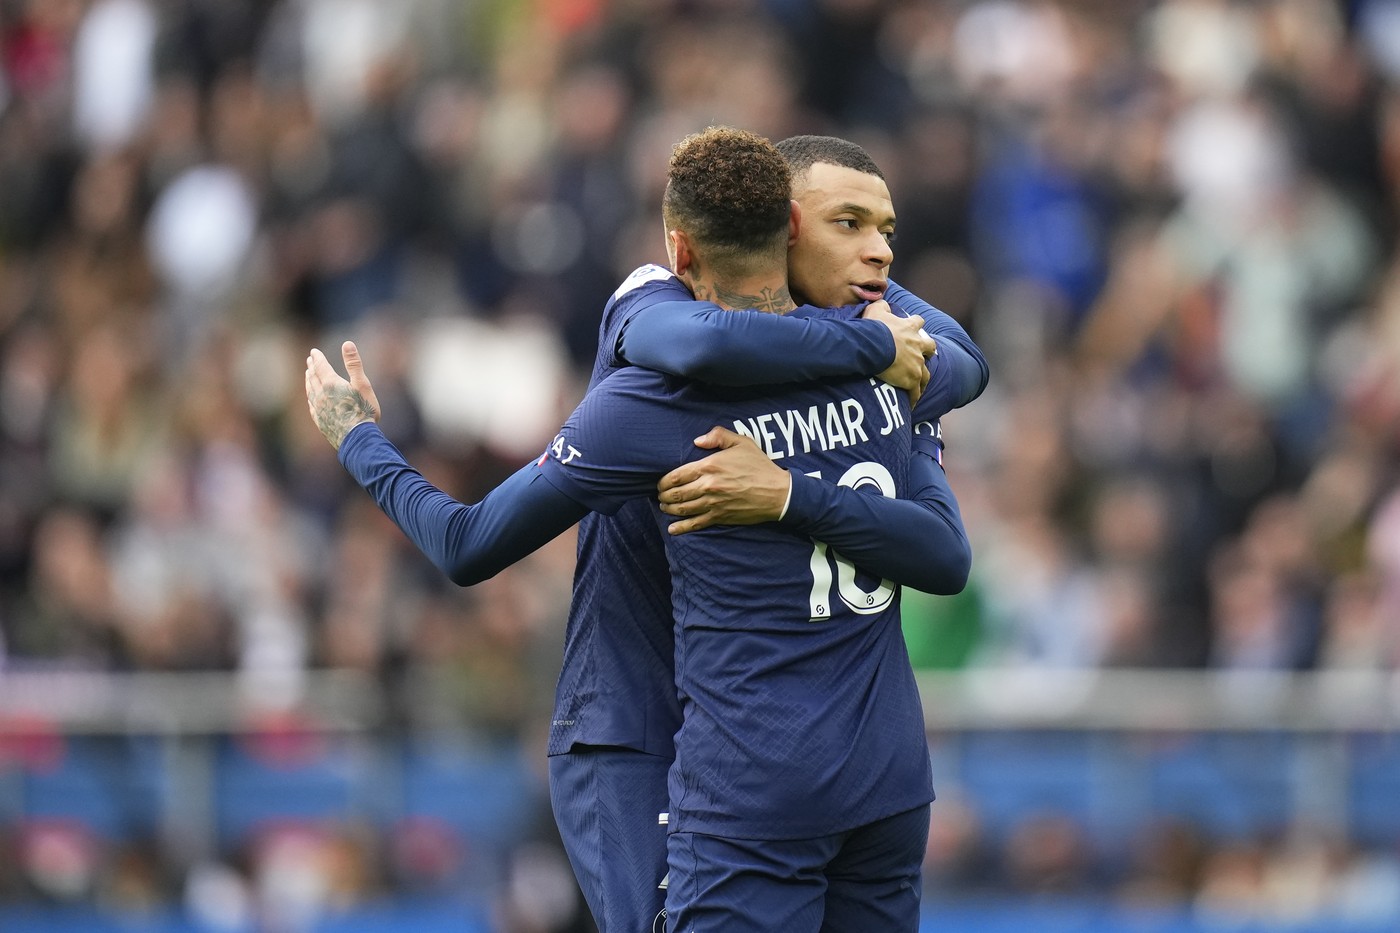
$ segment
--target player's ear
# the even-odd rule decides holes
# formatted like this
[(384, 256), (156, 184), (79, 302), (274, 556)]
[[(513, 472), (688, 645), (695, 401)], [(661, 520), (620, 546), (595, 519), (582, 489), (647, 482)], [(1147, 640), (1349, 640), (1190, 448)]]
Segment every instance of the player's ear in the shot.
[(799, 234), (801, 222), (801, 209), (797, 200), (793, 199), (790, 203), (789, 236), (788, 245), (790, 249), (797, 241)]
[(680, 271), (678, 267), (677, 258), (677, 231), (669, 228), (665, 228), (665, 240), (668, 263), (672, 271), (679, 275)]
[(689, 269), (693, 261), (693, 256), (687, 235), (679, 229), (668, 230), (668, 235), (673, 271), (677, 276), (683, 276)]

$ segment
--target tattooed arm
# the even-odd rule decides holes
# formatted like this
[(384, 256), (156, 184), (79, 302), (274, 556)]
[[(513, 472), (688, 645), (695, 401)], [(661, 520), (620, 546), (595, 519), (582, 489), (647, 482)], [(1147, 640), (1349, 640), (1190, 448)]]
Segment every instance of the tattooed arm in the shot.
[(363, 365), (354, 342), (346, 341), (341, 348), (349, 377), (348, 381), (337, 373), (319, 349), (312, 349), (306, 361), (305, 385), (310, 413), (318, 428), (332, 446), (338, 450), (350, 430), (361, 423), (378, 421), (380, 408), (372, 386), (363, 370)]

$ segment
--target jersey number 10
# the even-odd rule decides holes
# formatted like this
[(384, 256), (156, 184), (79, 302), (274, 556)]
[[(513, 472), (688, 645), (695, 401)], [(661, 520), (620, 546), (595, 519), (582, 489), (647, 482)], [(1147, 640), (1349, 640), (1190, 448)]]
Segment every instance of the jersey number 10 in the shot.
[[(827, 544), (815, 541), (810, 563), (813, 581), (810, 597), (810, 620), (815, 621), (831, 619), (833, 599), (833, 562), (835, 566), (836, 597), (854, 612), (860, 614), (875, 614), (887, 609), (894, 597), (895, 585), (883, 579), (873, 591), (867, 592), (856, 583), (856, 567), (848, 560), (831, 552)], [(838, 481), (838, 485), (851, 488), (874, 487), (886, 498), (896, 498), (895, 482), (889, 470), (879, 462), (867, 461), (852, 465)], [(821, 479), (821, 471), (806, 474)]]

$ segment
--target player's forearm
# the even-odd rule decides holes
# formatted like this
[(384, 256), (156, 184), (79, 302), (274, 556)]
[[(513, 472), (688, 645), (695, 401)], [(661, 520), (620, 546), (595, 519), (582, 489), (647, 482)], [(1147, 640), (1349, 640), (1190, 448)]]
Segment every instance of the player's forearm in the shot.
[(793, 472), (792, 496), (782, 523), (825, 543), (861, 569), (897, 583), (941, 596), (959, 592), (966, 584), (971, 564), (971, 551), (958, 506), (941, 467), (921, 453), (911, 459), (911, 499), (893, 499), (834, 484)]
[[(977, 398), (985, 388), (989, 379), (989, 367), (983, 354), (961, 325), (949, 315), (929, 304), (891, 280), (886, 291), (886, 298), (893, 307), (908, 315), (920, 315), (925, 319), (924, 329), (938, 341), (938, 357), (930, 362), (930, 366), (944, 369), (942, 377), (947, 387), (947, 408), (934, 414), (940, 415), (953, 408), (962, 407)], [(933, 373), (936, 380), (941, 376), (937, 371)]]
[(875, 321), (796, 318), (750, 311), (726, 311), (706, 302), (662, 302), (639, 311), (630, 319), (619, 339), (619, 355), (633, 365), (720, 385), (762, 385), (812, 381), (849, 375), (874, 375), (888, 368), (894, 359), (894, 341), (887, 326)]
[(374, 424), (364, 424), (351, 431), (338, 452), (343, 465), (384, 511), (429, 560), (460, 586), (468, 586), (488, 579), (553, 539), (581, 518), (585, 511), (545, 482), (533, 464), (521, 469), (475, 505), (465, 505), (433, 486), (414, 469)]

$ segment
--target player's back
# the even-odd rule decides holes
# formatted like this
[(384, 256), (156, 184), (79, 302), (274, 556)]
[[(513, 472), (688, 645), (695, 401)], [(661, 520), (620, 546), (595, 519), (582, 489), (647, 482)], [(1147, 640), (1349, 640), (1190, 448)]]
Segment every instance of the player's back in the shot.
[[(668, 540), (677, 620), (676, 676), (685, 712), (671, 778), (672, 813), (677, 829), (740, 837), (806, 838), (861, 825), (926, 803), (932, 796), (921, 706), (900, 630), (897, 586), (865, 576), (822, 544), (773, 524), (713, 529)], [(698, 384), (689, 390), (731, 416), (719, 422), (754, 437), (780, 465), (876, 495), (905, 496), (910, 450), (907, 401), (883, 384), (864, 378), (778, 394), (740, 404)]]
[[(897, 589), (861, 575), (811, 538), (772, 525), (718, 528), (665, 539), (671, 569), (677, 629), (675, 672), (685, 711), (671, 779), (672, 818), (677, 829), (734, 836), (803, 838), (839, 831), (922, 805), (932, 794), (920, 702), (899, 629)], [(669, 521), (654, 504), (654, 480), (672, 466), (704, 455), (691, 441), (717, 423), (751, 435), (779, 465), (884, 496), (905, 495), (910, 448), (908, 399), (877, 380), (853, 379), (782, 390), (722, 389), (627, 368), (602, 381), (570, 419), (550, 456), (545, 475), (579, 501), (608, 512), (626, 497), (645, 496), (658, 529)]]

